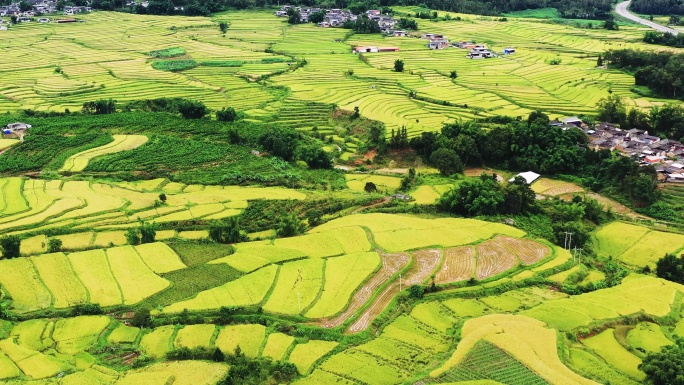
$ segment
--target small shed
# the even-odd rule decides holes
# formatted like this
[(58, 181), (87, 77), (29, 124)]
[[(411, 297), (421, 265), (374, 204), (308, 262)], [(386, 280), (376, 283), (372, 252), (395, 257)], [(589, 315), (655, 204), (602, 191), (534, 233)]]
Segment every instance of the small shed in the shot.
[(505, 48), (503, 49), (503, 53), (506, 55), (514, 54), (517, 51), (513, 48), (508, 47), (510, 48)]
[(358, 46), (353, 48), (354, 53), (370, 53), (379, 52), (378, 49), (378, 47), (372, 46)]
[(516, 177), (521, 177), (525, 180), (528, 185), (530, 185), (540, 178), (541, 176), (542, 175), (529, 171), (527, 172), (523, 172), (518, 174), (514, 177), (510, 179), (509, 180), (509, 184), (510, 183), (514, 182)]

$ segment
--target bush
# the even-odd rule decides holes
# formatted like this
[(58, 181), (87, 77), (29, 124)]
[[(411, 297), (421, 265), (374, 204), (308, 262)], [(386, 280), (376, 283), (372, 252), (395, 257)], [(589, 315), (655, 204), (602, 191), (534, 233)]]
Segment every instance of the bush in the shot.
[(126, 232), (125, 236), (129, 245), (136, 245), (140, 244), (141, 240), (140, 235), (138, 229), (130, 228), (126, 231)]
[(55, 238), (53, 238), (48, 240), (48, 251), (49, 253), (53, 253), (60, 252), (62, 248), (62, 240)]
[(14, 235), (11, 235), (0, 238), (0, 248), (2, 252), (3, 259), (10, 259), (15, 258), (20, 256), (20, 246), (21, 240), (18, 236)]
[(209, 233), (210, 238), (216, 242), (225, 244), (230, 243), (235, 243), (241, 241), (243, 237), (242, 237), (240, 232), (239, 217), (230, 217), (226, 220), (213, 222), (210, 226)]
[(150, 314), (150, 310), (146, 308), (140, 308), (135, 312), (133, 317), (131, 320), (131, 325), (140, 328), (147, 328), (152, 326), (152, 320)]
[(184, 99), (178, 102), (178, 112), (186, 119), (200, 119), (209, 113), (209, 109), (201, 102)]
[(305, 227), (301, 220), (300, 220), (296, 214), (289, 214), (282, 217), (276, 229), (276, 235), (279, 237), (289, 237), (298, 235), (304, 233)]
[(215, 113), (218, 121), (230, 122), (234, 122), (237, 118), (237, 113), (234, 108), (230, 107), (226, 108), (225, 107)]

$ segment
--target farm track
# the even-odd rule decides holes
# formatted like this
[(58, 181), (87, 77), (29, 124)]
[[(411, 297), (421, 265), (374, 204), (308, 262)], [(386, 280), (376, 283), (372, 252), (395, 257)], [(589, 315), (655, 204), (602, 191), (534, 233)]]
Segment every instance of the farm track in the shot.
[(330, 328), (340, 326), (357, 312), (371, 297), (374, 291), (381, 286), (395, 274), (406, 266), (410, 262), (410, 257), (404, 253), (396, 254), (382, 254), (382, 266), (372, 279), (368, 280), (354, 295), (348, 307), (343, 313), (332, 319), (321, 320), (318, 325), (323, 327)]
[[(414, 253), (415, 263), (409, 272), (402, 278), (402, 288), (412, 285), (421, 283), (428, 278), (439, 264), (441, 260), (442, 254), (441, 250), (432, 250), (422, 250)], [(367, 329), (373, 319), (383, 312), (394, 297), (394, 296), (400, 292), (400, 282), (394, 281), (381, 292), (375, 300), (347, 330), (350, 333), (356, 333)]]

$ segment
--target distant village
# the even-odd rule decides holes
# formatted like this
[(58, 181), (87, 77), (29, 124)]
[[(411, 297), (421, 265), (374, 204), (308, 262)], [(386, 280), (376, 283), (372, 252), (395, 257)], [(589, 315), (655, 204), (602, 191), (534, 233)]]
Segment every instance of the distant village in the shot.
[(588, 136), (590, 148), (594, 150), (606, 149), (612, 151), (617, 151), (624, 155), (635, 159), (642, 165), (653, 165), (658, 173), (659, 182), (684, 183), (684, 144), (676, 140), (664, 139), (651, 135), (647, 131), (635, 129), (624, 130), (611, 123), (603, 122), (591, 127), (576, 117), (568, 117), (558, 121), (553, 121), (552, 125), (558, 126), (564, 129), (579, 128)]
[[(367, 10), (364, 15), (370, 20), (377, 22), (383, 35), (390, 37), (418, 37), (427, 40), (425, 46), (432, 50), (439, 50), (449, 48), (457, 48), (470, 50), (466, 57), (473, 59), (484, 59), (496, 57), (500, 54), (492, 52), (484, 45), (466, 41), (450, 43), (449, 39), (444, 35), (431, 33), (413, 34), (401, 29), (396, 29), (398, 22), (394, 17), (382, 14), (381, 10)], [(309, 16), (321, 12), (325, 14), (324, 20), (316, 24), (323, 28), (341, 28), (348, 21), (355, 21), (363, 15), (355, 15), (348, 10), (338, 9), (307, 8), (285, 5), (273, 14), (279, 17), (288, 17), (288, 11), (293, 10), (299, 12), (301, 23), (309, 23)], [(397, 52), (401, 49), (397, 47), (357, 46), (352, 51), (356, 53)], [(503, 48), (502, 55), (510, 55), (516, 52), (514, 48)]]
[[(6, 6), (0, 6), (0, 17), (13, 16), (17, 16), (19, 22), (32, 21), (30, 20), (21, 20), (21, 18), (33, 18), (31, 17), (47, 14), (54, 14), (58, 13), (57, 0), (25, 0), (33, 6), (31, 10), (22, 11), (19, 1)], [(65, 15), (72, 15), (85, 12), (92, 12), (92, 8), (89, 6), (65, 6), (61, 12)]]

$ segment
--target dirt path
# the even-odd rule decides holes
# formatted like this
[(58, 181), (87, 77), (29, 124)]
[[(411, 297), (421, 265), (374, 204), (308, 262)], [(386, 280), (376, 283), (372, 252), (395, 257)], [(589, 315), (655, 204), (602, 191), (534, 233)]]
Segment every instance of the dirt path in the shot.
[(356, 214), (363, 211), (384, 205), (390, 201), (392, 197), (385, 197), (380, 201), (367, 206), (363, 206), (356, 209), (352, 212), (352, 214)]
[(397, 254), (382, 254), (382, 266), (375, 276), (366, 282), (355, 294), (346, 310), (341, 314), (333, 319), (328, 319), (322, 320), (317, 324), (323, 327), (330, 328), (340, 326), (351, 317), (369, 300), (375, 290), (376, 290), (395, 274), (402, 269), (409, 263), (410, 259), (409, 255), (405, 253), (399, 253)]
[[(402, 289), (414, 284), (419, 284), (429, 278), (441, 261), (442, 253), (440, 250), (423, 250), (413, 254), (413, 258), (415, 259), (415, 263), (411, 270), (405, 274), (401, 282)], [(380, 293), (375, 300), (348, 329), (347, 332), (354, 333), (360, 332), (367, 329), (370, 324), (388, 305), (394, 297), (400, 290), (400, 281), (394, 281)]]

